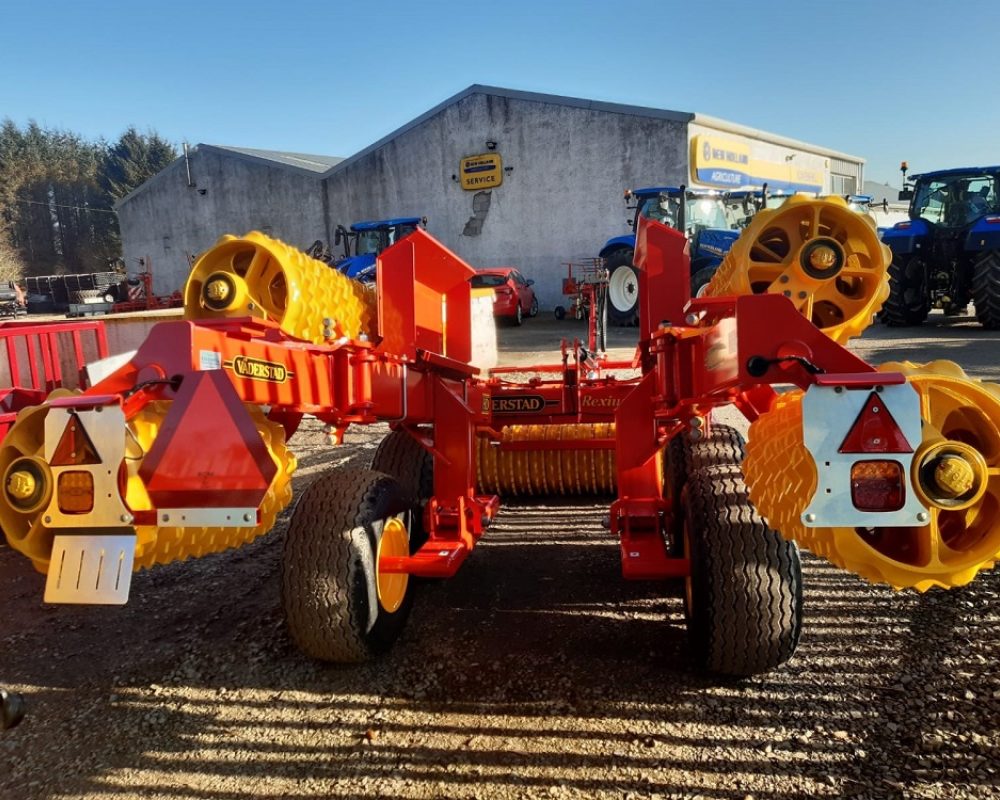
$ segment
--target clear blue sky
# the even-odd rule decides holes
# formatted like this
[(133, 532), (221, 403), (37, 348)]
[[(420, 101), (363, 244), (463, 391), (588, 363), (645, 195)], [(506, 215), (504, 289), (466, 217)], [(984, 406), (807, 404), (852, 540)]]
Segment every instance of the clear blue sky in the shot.
[(472, 83), (704, 113), (867, 157), (867, 179), (899, 183), (898, 161), (905, 158), (915, 170), (1000, 162), (1000, 103), (996, 103), (1000, 4), (992, 0), (917, 3), (898, 0), (772, 0), (615, 3), (584, 0), (367, 2), (241, 2), (5, 0), (0, 11), (0, 116), (74, 130), (91, 137), (115, 138), (128, 124), (157, 131), (169, 139), (348, 156)]

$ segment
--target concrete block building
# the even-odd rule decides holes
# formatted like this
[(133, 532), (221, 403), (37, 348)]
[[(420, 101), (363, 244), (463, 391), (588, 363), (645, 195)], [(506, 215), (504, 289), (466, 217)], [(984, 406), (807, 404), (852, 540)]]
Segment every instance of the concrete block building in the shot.
[(343, 158), (200, 144), (117, 204), (126, 259), (132, 270), (140, 256), (152, 259), (155, 290), (167, 293), (182, 286), (192, 258), (225, 233), (241, 234), (255, 228), (303, 248), (320, 239), (332, 246), (335, 227), (359, 220), (406, 216), (427, 216), (429, 232), (475, 267), (514, 265), (534, 280), (543, 308), (559, 303), (565, 261), (595, 256), (608, 237), (628, 232), (623, 190), (652, 185), (696, 185), (721, 189), (758, 185), (837, 193), (857, 192), (862, 185), (864, 159), (703, 115), (473, 85), (354, 155)]

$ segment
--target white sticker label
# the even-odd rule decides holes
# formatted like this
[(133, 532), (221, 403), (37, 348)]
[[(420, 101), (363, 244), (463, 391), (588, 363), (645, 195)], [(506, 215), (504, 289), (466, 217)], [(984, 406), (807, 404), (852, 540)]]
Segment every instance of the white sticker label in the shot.
[(201, 371), (212, 370), (222, 369), (222, 363), (221, 354), (215, 351), (201, 350), (199, 353), (199, 366)]

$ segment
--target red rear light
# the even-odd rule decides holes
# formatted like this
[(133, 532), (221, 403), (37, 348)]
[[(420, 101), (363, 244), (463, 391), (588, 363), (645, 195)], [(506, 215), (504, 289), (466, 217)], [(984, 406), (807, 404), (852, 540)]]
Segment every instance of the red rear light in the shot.
[(985, 217), (985, 221), (989, 224), (1000, 224), (1000, 215), (990, 215)]
[(855, 508), (862, 511), (886, 512), (899, 510), (904, 506), (905, 490), (902, 465), (896, 461), (857, 461), (851, 468), (851, 489), (852, 501)]
[(50, 460), (50, 466), (91, 465), (100, 464), (101, 460), (96, 448), (76, 415), (72, 413)]
[(513, 295), (513, 291), (510, 287), (504, 286), (495, 290), (497, 296), (502, 297), (509, 297)]
[(908, 453), (913, 451), (898, 425), (876, 392), (871, 392), (853, 425), (839, 448), (839, 453)]
[(894, 227), (897, 229), (909, 229), (911, 226), (911, 222), (906, 221), (897, 223)]

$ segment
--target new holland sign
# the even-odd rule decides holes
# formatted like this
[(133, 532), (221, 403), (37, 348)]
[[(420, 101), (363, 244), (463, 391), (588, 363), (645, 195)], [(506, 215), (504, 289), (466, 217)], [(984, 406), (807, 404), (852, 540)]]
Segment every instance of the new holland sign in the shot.
[(466, 190), (478, 190), (494, 188), (501, 185), (503, 178), (502, 159), (499, 153), (488, 153), (462, 158), (460, 165), (460, 178), (462, 188)]

